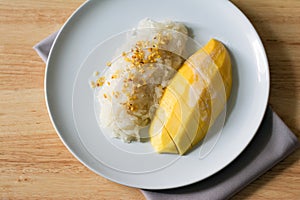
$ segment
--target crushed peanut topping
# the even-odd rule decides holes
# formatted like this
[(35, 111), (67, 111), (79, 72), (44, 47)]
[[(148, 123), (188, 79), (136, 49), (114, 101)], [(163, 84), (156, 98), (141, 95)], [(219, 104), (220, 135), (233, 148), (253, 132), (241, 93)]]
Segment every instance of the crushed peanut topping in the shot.
[(110, 67), (112, 64), (110, 61), (106, 63), (106, 66)]
[(121, 94), (117, 91), (115, 92), (114, 90), (113, 94), (117, 99), (120, 95)]
[(96, 86), (99, 87), (103, 86), (103, 85), (105, 82), (105, 77), (103, 76), (99, 78), (96, 82)]
[(119, 69), (115, 71), (114, 74), (119, 75), (121, 73), (121, 69), (120, 71)]
[(132, 111), (134, 111), (136, 108), (132, 103), (128, 102), (125, 104), (127, 110)]
[(119, 75), (115, 74), (111, 76), (111, 79), (114, 79), (118, 77), (118, 76)]
[(146, 85), (146, 80), (144, 79), (142, 79), (144, 85), (145, 83)]
[(95, 88), (96, 87), (96, 83), (94, 81), (90, 81), (90, 86), (91, 88)]
[(157, 42), (143, 41), (137, 41), (135, 47), (131, 49), (130, 54), (130, 55), (124, 52), (122, 53), (123, 59), (127, 62), (131, 63), (130, 68), (139, 68), (146, 64), (151, 63), (156, 63), (157, 59), (161, 58), (162, 51), (160, 49), (159, 51), (159, 46), (166, 43), (166, 41), (161, 39), (161, 36), (157, 35)]
[(93, 76), (98, 76), (99, 74), (98, 70), (97, 72), (96, 70), (93, 74)]

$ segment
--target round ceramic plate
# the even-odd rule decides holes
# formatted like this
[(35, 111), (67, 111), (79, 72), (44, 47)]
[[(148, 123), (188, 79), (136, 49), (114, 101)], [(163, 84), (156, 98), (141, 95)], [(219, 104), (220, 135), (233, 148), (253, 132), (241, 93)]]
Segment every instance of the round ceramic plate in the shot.
[[(184, 186), (204, 179), (219, 171), (235, 159), (247, 146), (255, 134), (262, 120), (267, 104), (269, 92), (269, 71), (266, 55), (262, 44), (255, 30), (247, 19), (233, 4), (226, 0), (211, 1), (190, 0), (186, 1), (178, 0), (141, 0), (119, 0), (101, 1), (96, 0), (87, 2), (78, 9), (66, 23), (61, 30), (51, 50), (46, 70), (45, 85), (46, 100), (51, 119), (61, 139), (74, 156), (92, 171), (120, 184), (147, 189), (163, 189)], [(138, 21), (147, 17), (157, 20), (168, 19), (184, 23), (191, 31), (195, 40), (200, 44), (204, 44), (211, 38), (215, 38), (223, 42), (231, 54), (233, 71), (233, 84), (232, 93), (227, 105), (226, 119), (225, 124), (220, 134), (213, 135), (209, 140), (204, 142), (191, 152), (184, 156), (165, 154), (158, 154), (153, 151), (149, 142), (125, 144), (116, 139), (107, 138), (104, 130), (100, 129), (95, 116), (94, 95), (88, 84), (88, 80), (92, 73), (97, 69), (114, 54), (114, 46), (106, 40), (112, 36), (131, 29), (137, 25)], [(199, 154), (200, 148), (211, 141), (215, 142), (205, 154)]]

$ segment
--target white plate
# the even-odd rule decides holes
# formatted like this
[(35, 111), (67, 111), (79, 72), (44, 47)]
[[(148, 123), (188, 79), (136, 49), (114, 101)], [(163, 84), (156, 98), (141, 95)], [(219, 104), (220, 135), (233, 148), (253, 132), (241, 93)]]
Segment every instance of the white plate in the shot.
[[(231, 3), (225, 0), (212, 1), (206, 0), (190, 0), (186, 1), (178, 0), (143, 0), (104, 0), (100, 1), (94, 0), (86, 3), (78, 9), (66, 23), (60, 32), (50, 53), (46, 71), (45, 84), (46, 101), (52, 122), (61, 139), (74, 156), (92, 171), (120, 184), (147, 189), (162, 189), (178, 187), (193, 183), (204, 179), (219, 171), (235, 159), (247, 146), (255, 134), (263, 117), (267, 104), (269, 92), (269, 72), (267, 58), (262, 44), (254, 28), (243, 14)], [(200, 159), (194, 151), (186, 156), (181, 156), (150, 153), (136, 153), (137, 150), (151, 150), (150, 143), (125, 145), (116, 140), (108, 140), (98, 127), (94, 112), (93, 94), (86, 81), (94, 70), (102, 65), (103, 58), (99, 58), (99, 62), (90, 56), (96, 46), (111, 36), (130, 29), (135, 26), (139, 20), (148, 17), (156, 20), (169, 19), (182, 22), (192, 29), (196, 40), (203, 45), (212, 37), (217, 38), (225, 44), (231, 53), (233, 66), (233, 85), (232, 94), (228, 103), (226, 121), (222, 133), (213, 149), (205, 156)], [(113, 55), (113, 50), (108, 46), (102, 53), (106, 56)], [(126, 148), (127, 151), (121, 151), (119, 147)]]

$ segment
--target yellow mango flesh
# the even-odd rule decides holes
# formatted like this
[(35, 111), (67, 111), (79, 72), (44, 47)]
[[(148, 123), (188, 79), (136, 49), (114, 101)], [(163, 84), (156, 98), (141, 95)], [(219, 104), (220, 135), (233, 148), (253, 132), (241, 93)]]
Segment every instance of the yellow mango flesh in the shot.
[[(156, 116), (160, 121), (165, 123), (164, 128), (169, 134), (173, 140), (179, 152), (179, 154), (183, 154), (185, 152), (191, 147), (191, 139), (189, 133), (192, 133), (191, 131), (189, 132), (185, 129), (185, 126), (182, 126), (183, 121), (179, 121), (182, 119), (186, 119), (188, 118), (187, 113), (184, 113), (180, 111), (189, 109), (184, 105), (184, 102), (174, 95), (171, 91), (167, 89), (164, 94), (165, 98), (162, 99), (160, 103), (160, 108), (159, 106), (157, 113), (156, 111)], [(191, 127), (196, 127), (195, 131), (197, 131), (197, 123), (195, 123), (193, 119), (188, 121), (192, 125), (192, 122), (194, 122), (194, 126), (190, 126)], [(176, 134), (179, 132), (186, 133), (184, 134)], [(172, 105), (172, 107), (169, 106)]]
[(179, 153), (175, 144), (166, 129), (163, 129), (163, 125), (161, 121), (157, 117), (155, 121), (154, 119), (151, 123), (150, 130), (149, 128), (149, 133), (151, 133), (151, 143), (157, 152), (166, 153), (178, 154)]
[[(155, 150), (160, 153), (176, 153), (183, 154), (199, 143), (206, 134), (209, 128), (220, 113), (224, 108), (226, 101), (230, 94), (232, 82), (231, 67), (230, 57), (226, 49), (221, 42), (212, 38), (205, 46), (190, 57), (183, 65), (171, 81), (164, 94), (160, 102), (160, 108), (158, 108), (150, 126), (151, 143)], [(151, 130), (153, 130), (152, 126), (158, 123), (162, 124), (159, 134), (167, 134), (172, 141), (178, 151), (171, 152), (170, 149), (162, 145), (158, 146), (155, 144), (164, 144), (168, 142), (164, 141), (156, 142), (157, 138), (153, 138)], [(164, 139), (169, 137), (165, 136), (158, 139)]]

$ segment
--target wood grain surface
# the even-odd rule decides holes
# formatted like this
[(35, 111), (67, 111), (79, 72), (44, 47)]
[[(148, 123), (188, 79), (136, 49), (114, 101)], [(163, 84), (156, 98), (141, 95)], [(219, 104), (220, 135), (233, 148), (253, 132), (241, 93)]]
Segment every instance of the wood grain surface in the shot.
[[(58, 137), (49, 119), (44, 99), (43, 84), (45, 65), (32, 48), (36, 43), (60, 28), (65, 21), (78, 6), (82, 4), (84, 0), (0, 0), (0, 199), (145, 199), (139, 190), (120, 185), (109, 181), (91, 172), (72, 156), (64, 146)], [(271, 74), (271, 90), (269, 103), (299, 138), (300, 134), (300, 0), (233, 0), (232, 2), (238, 6), (248, 17), (254, 25), (261, 37), (266, 49), (269, 61)], [(297, 151), (238, 193), (233, 199), (300, 199), (300, 150)]]

